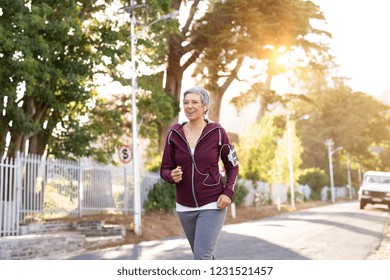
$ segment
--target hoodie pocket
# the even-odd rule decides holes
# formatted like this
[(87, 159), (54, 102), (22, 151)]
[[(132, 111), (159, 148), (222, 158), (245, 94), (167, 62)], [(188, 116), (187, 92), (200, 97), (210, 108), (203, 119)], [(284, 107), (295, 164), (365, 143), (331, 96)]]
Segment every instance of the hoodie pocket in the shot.
[(203, 185), (208, 186), (210, 187), (219, 185), (221, 181), (222, 177), (220, 173), (219, 172), (215, 174), (210, 174), (206, 175), (206, 177), (203, 182)]

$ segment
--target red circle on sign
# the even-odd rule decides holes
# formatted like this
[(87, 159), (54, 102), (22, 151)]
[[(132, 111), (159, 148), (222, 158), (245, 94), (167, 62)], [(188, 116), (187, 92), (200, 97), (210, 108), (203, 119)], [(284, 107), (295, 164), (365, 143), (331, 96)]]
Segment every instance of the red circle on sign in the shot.
[(129, 163), (132, 159), (132, 152), (130, 147), (126, 145), (122, 145), (118, 148), (118, 152), (119, 158), (123, 163)]

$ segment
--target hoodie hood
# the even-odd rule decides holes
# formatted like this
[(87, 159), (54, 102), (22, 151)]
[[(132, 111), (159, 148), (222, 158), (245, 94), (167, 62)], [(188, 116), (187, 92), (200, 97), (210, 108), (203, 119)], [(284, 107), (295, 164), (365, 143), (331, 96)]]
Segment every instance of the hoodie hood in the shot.
[[(201, 139), (206, 135), (215, 129), (219, 129), (219, 144), (221, 144), (222, 139), (222, 135), (220, 129), (223, 127), (218, 123), (216, 123), (210, 120), (205, 119), (205, 120), (207, 123), (207, 124), (203, 130), (201, 135), (200, 135), (199, 139)], [(184, 131), (183, 126), (189, 122), (186, 121), (182, 123), (178, 123), (172, 126), (169, 132), (168, 137), (168, 142), (170, 145), (170, 141), (172, 133), (172, 132), (176, 132), (177, 133), (184, 139), (185, 139), (185, 135)]]

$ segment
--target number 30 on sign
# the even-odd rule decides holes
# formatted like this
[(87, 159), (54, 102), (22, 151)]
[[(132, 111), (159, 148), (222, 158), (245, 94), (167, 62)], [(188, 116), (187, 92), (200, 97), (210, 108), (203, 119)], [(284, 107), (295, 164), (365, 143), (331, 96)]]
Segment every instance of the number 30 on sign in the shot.
[(130, 147), (126, 145), (121, 145), (118, 149), (119, 158), (121, 162), (125, 163), (129, 163), (132, 159), (132, 152)]

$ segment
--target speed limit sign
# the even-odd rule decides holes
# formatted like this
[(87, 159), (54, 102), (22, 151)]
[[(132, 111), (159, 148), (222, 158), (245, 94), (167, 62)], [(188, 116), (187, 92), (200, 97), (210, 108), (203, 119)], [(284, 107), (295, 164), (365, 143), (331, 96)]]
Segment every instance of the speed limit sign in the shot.
[(126, 145), (121, 145), (118, 149), (118, 153), (120, 161), (124, 163), (129, 163), (132, 159), (132, 152), (130, 147)]

